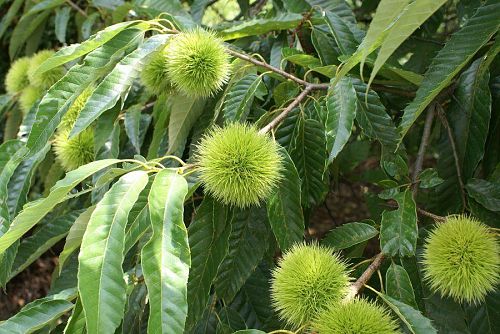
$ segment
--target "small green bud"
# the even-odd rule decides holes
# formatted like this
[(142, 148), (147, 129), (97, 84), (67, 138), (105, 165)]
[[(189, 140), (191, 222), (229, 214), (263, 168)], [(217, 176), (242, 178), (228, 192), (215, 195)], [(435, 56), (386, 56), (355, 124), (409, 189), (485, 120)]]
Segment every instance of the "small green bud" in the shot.
[(325, 309), (319, 313), (312, 326), (319, 334), (394, 334), (399, 333), (397, 324), (383, 307), (379, 306), (364, 299), (357, 299), (346, 303), (332, 303)]
[(71, 130), (75, 123), (81, 111), (84, 107), (87, 101), (93, 92), (93, 87), (89, 86), (77, 97), (66, 113), (63, 117), (60, 123), (59, 128), (61, 130)]
[(29, 85), (28, 72), (30, 65), (30, 60), (28, 57), (24, 57), (18, 59), (12, 63), (10, 68), (6, 75), (5, 80), (5, 89), (8, 94), (13, 95), (21, 91)]
[(215, 128), (204, 137), (197, 148), (197, 158), (200, 174), (200, 178), (206, 190), (216, 198), (226, 204), (235, 205), (243, 208), (258, 203), (270, 195), (280, 177), (280, 172), (282, 168), (282, 159), (278, 152), (278, 145), (268, 136), (264, 134), (259, 134), (255, 127), (239, 123), (234, 123), (222, 128)]
[(52, 50), (41, 50), (32, 56), (30, 63), (30, 67), (28, 71), (28, 77), (31, 85), (38, 87), (42, 89), (47, 89), (60, 79), (64, 75), (64, 71), (63, 67), (57, 67), (38, 75), (34, 75), (36, 70), (44, 61), (53, 56), (55, 52)]
[(486, 295), (495, 289), (500, 277), (500, 258), (499, 247), (495, 236), (486, 225), (470, 217), (457, 215), (447, 217), (445, 222), (439, 223), (426, 240), (423, 256), (424, 276), (433, 291), (438, 291), (444, 296), (449, 296), (459, 302), (477, 303), (483, 301)]
[(94, 149), (94, 132), (92, 128), (87, 128), (79, 134), (70, 139), (69, 138), (69, 130), (58, 131), (54, 138), (53, 145), (57, 160), (66, 171), (70, 171), (93, 161), (95, 156)]
[(184, 94), (190, 96), (209, 96), (221, 89), (224, 83), (226, 83), (229, 75), (229, 59), (222, 41), (216, 37), (214, 33), (200, 29), (196, 29), (191, 31), (180, 33), (172, 38), (167, 47), (167, 68), (170, 79), (174, 85)]
[(173, 88), (172, 84), (168, 76), (167, 66), (167, 62), (166, 49), (156, 52), (152, 55), (147, 63), (144, 67), (141, 73), (141, 81), (148, 91), (155, 95), (159, 95), (163, 93), (171, 91)]
[(23, 113), (23, 114), (27, 114), (31, 108), (32, 108), (34, 103), (43, 96), (44, 90), (41, 89), (37, 87), (30, 85), (29, 85), (22, 90), (20, 95), (19, 98), (19, 104), (20, 108)]
[(77, 97), (62, 119), (54, 139), (53, 145), (57, 160), (65, 171), (70, 171), (93, 161), (95, 156), (94, 141), (94, 130), (90, 127), (82, 131), (82, 132), (70, 139), (69, 135), (80, 113), (93, 91), (93, 87), (89, 86)]
[(271, 292), (272, 302), (280, 317), (295, 328), (310, 324), (313, 319), (330, 304), (339, 302), (346, 295), (349, 285), (349, 272), (345, 263), (329, 248), (315, 244), (309, 245), (297, 244), (284, 254), (278, 268), (274, 270), (273, 274)]

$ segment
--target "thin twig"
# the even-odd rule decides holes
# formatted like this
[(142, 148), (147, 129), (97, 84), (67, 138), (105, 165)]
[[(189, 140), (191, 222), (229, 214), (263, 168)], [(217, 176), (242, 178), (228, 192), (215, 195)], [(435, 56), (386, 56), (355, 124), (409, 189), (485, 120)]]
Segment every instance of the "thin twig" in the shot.
[(372, 276), (379, 268), (383, 262), (385, 255), (382, 253), (378, 253), (374, 258), (372, 262), (368, 267), (356, 281), (351, 285), (350, 290), (347, 296), (346, 295), (346, 300), (350, 300), (356, 296), (363, 288), (365, 284), (369, 281)]
[[(437, 215), (422, 209), (417, 207), (417, 213), (421, 214), (420, 215), (428, 217), (433, 219), (437, 221), (445, 221), (446, 219), (445, 217)], [(390, 201), (385, 204), (386, 206), (393, 208), (397, 208), (398, 206), (395, 201)]]
[(417, 212), (422, 215), (428, 217), (429, 217), (437, 221), (443, 222), (447, 219), (445, 217), (434, 214), (419, 208), (417, 208)]
[(460, 188), (460, 193), (464, 209), (466, 206), (465, 187), (463, 182), (461, 170), (459, 160), (458, 153), (453, 135), (451, 128), (444, 113), (444, 111), (441, 105), (437, 104), (437, 109), (439, 118), (441, 122), (445, 128), (449, 139), (453, 154), (457, 176)]
[(309, 88), (309, 90), (324, 90), (328, 89), (329, 85), (328, 83), (322, 84), (316, 84), (308, 82), (297, 77), (285, 71), (275, 67), (265, 62), (258, 60), (247, 55), (234, 50), (228, 48), (227, 52), (233, 56), (269, 70), (280, 75), (301, 85)]
[(435, 112), (435, 108), (436, 108), (435, 104), (431, 104), (428, 108), (422, 137), (413, 172), (412, 176), (413, 190), (413, 196), (415, 197), (417, 193), (419, 184), (418, 177), (422, 169), (426, 150), (429, 140)]
[(308, 82), (296, 77), (293, 75), (287, 72), (273, 66), (265, 62), (260, 61), (247, 55), (228, 48), (227, 47), (227, 52), (233, 56), (241, 59), (251, 63), (255, 65), (260, 66), (281, 75), (282, 76), (286, 78), (296, 82), (301, 85), (305, 85), (304, 86), (308, 84)]
[(65, 0), (68, 4), (76, 10), (85, 17), (88, 17), (88, 15), (85, 11), (72, 1), (70, 0)]
[(300, 104), (301, 101), (304, 100), (313, 88), (309, 85), (306, 85), (305, 89), (283, 110), (280, 114), (264, 127), (260, 129), (259, 133), (266, 133), (273, 129), (283, 120), (284, 120), (291, 111)]

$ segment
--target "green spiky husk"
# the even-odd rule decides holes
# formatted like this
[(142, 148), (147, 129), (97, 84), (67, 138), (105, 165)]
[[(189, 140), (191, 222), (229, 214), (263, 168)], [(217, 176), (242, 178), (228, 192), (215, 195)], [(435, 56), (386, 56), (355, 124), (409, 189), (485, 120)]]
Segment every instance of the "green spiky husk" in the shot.
[(31, 85), (26, 87), (21, 91), (21, 93), (19, 97), (19, 104), (20, 108), (23, 113), (23, 114), (27, 114), (31, 108), (32, 108), (34, 103), (43, 96), (44, 90), (41, 89), (37, 87)]
[(279, 180), (282, 167), (282, 159), (278, 151), (278, 145), (268, 136), (264, 134), (259, 134), (255, 127), (239, 123), (234, 123), (222, 128), (216, 128), (209, 132), (201, 141), (197, 148), (196, 158), (199, 166), (200, 178), (206, 191), (223, 203), (244, 208), (258, 203), (269, 196)]
[(60, 163), (64, 170), (68, 172), (93, 161), (95, 156), (94, 151), (94, 132), (92, 128), (88, 128), (69, 140), (69, 130), (58, 131), (54, 139), (53, 145), (57, 161)]
[(60, 123), (58, 128), (61, 130), (71, 130), (75, 123), (81, 110), (83, 109), (87, 101), (93, 92), (93, 87), (89, 86), (77, 97), (66, 113), (63, 117)]
[(191, 31), (180, 33), (172, 38), (167, 48), (167, 66), (169, 77), (176, 88), (186, 95), (191, 96), (209, 96), (221, 89), (224, 84), (227, 80), (229, 75), (229, 58), (222, 41), (216, 37), (214, 33), (199, 28)]
[(331, 304), (339, 302), (347, 293), (349, 285), (349, 272), (346, 265), (337, 254), (333, 254), (332, 249), (314, 244), (310, 245), (298, 244), (285, 253), (278, 267), (273, 271), (273, 275), (271, 291), (272, 303), (281, 318), (295, 328), (307, 325), (323, 310)]
[(163, 93), (167, 93), (173, 90), (173, 86), (168, 76), (167, 65), (167, 60), (166, 51), (165, 49), (154, 53), (144, 67), (141, 73), (141, 81), (148, 91), (155, 95), (159, 95)]
[(320, 334), (394, 334), (399, 333), (397, 324), (394, 320), (384, 308), (376, 304), (363, 299), (356, 299), (350, 302), (344, 303), (330, 304), (326, 309), (319, 313), (313, 323), (312, 327)]
[(35, 74), (36, 69), (46, 60), (52, 56), (56, 53), (52, 50), (41, 50), (32, 56), (30, 63), (30, 67), (28, 71), (28, 77), (31, 85), (38, 87), (42, 89), (47, 89), (60, 79), (64, 75), (64, 71), (63, 67), (57, 67), (43, 73), (36, 75)]
[(439, 291), (442, 295), (451, 297), (459, 302), (478, 303), (482, 301), (488, 293), (494, 290), (499, 281), (500, 275), (500, 260), (499, 247), (495, 236), (486, 225), (472, 218), (465, 216), (449, 216), (444, 223), (439, 223), (426, 240), (423, 256), (424, 274), (425, 279), (433, 291)]
[(29, 85), (28, 72), (30, 65), (30, 60), (28, 57), (24, 57), (18, 59), (12, 63), (10, 68), (6, 75), (5, 80), (5, 89), (8, 94), (13, 95), (21, 91)]

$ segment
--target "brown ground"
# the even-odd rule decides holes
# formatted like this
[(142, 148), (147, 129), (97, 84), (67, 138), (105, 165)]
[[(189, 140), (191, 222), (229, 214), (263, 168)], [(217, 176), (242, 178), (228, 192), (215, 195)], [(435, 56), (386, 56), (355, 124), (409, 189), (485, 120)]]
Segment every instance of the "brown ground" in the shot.
[(50, 286), (51, 276), (56, 264), (57, 258), (51, 254), (46, 254), (32, 263), (29, 267), (14, 278), (8, 283), (5, 291), (0, 291), (0, 320), (4, 320), (10, 317), (26, 304), (36, 299), (46, 295)]

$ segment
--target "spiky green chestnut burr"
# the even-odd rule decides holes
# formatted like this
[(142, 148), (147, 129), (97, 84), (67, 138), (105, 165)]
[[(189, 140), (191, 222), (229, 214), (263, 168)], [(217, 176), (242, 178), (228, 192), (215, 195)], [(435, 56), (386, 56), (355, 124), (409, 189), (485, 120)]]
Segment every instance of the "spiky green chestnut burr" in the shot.
[(319, 314), (313, 322), (312, 328), (320, 334), (394, 334), (399, 333), (397, 324), (394, 320), (384, 308), (368, 301), (364, 299), (356, 299), (347, 303), (335, 303), (331, 304)]
[(20, 108), (23, 113), (23, 114), (27, 114), (32, 107), (35, 102), (43, 96), (44, 90), (41, 89), (37, 87), (30, 85), (29, 85), (22, 90), (20, 95), (19, 98), (19, 104)]
[(449, 296), (459, 302), (477, 303), (483, 301), (488, 292), (494, 290), (499, 281), (500, 275), (500, 261), (499, 246), (495, 236), (486, 225), (471, 217), (455, 215), (447, 217), (445, 222), (439, 223), (426, 240), (423, 256), (424, 276), (431, 288), (445, 296)]
[(168, 76), (167, 65), (167, 61), (166, 50), (162, 50), (154, 53), (144, 67), (141, 73), (141, 81), (148, 91), (155, 95), (159, 95), (162, 93), (168, 92), (172, 90), (172, 83)]
[(64, 75), (64, 71), (63, 67), (57, 67), (43, 73), (35, 75), (36, 69), (45, 61), (56, 53), (52, 50), (42, 50), (33, 55), (30, 62), (30, 67), (28, 71), (28, 77), (31, 84), (35, 86), (43, 89), (47, 89), (60, 79)]
[(58, 131), (54, 139), (53, 145), (57, 160), (61, 165), (65, 171), (70, 171), (93, 161), (94, 157), (94, 132), (92, 128), (88, 128), (69, 140), (69, 130)]
[(278, 151), (278, 145), (268, 136), (264, 134), (259, 134), (255, 127), (239, 123), (234, 123), (222, 128), (216, 128), (209, 132), (201, 141), (197, 148), (196, 158), (200, 173), (200, 178), (206, 191), (225, 204), (233, 205), (244, 208), (257, 203), (269, 196), (279, 180), (282, 167), (282, 159)]
[(313, 319), (330, 304), (339, 302), (347, 294), (349, 283), (349, 272), (345, 263), (330, 248), (314, 244), (310, 245), (302, 244), (297, 244), (284, 254), (278, 268), (273, 271), (271, 291), (272, 303), (281, 318), (295, 328), (310, 324)]
[(8, 94), (13, 95), (21, 91), (29, 85), (28, 72), (30, 65), (30, 60), (28, 57), (24, 57), (18, 59), (12, 63), (10, 68), (6, 75), (5, 80), (5, 89)]
[(167, 48), (167, 68), (170, 79), (177, 88), (186, 95), (191, 96), (209, 96), (221, 88), (228, 78), (229, 74), (229, 58), (222, 41), (216, 37), (214, 33), (199, 28), (191, 31), (180, 33), (172, 38)]
[(89, 86), (77, 97), (66, 113), (63, 117), (60, 123), (59, 128), (61, 130), (71, 130), (75, 123), (81, 110), (83, 109), (87, 101), (92, 94), (93, 90), (93, 87)]

